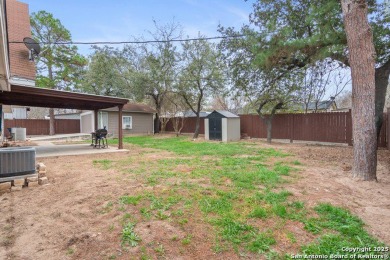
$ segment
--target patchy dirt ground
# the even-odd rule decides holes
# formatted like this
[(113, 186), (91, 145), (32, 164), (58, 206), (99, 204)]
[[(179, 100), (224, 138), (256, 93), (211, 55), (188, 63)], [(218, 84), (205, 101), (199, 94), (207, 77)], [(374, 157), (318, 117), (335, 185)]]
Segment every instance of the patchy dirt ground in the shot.
[[(153, 187), (147, 186), (135, 178), (124, 178), (124, 173), (92, 166), (94, 160), (115, 160), (130, 158), (128, 162), (136, 167), (141, 160), (146, 161), (175, 156), (167, 152), (149, 153), (147, 149), (129, 145), (130, 151), (126, 153), (90, 155), (43, 158), (38, 159), (46, 164), (48, 171), (49, 185), (25, 189), (21, 191), (0, 195), (0, 259), (129, 259), (133, 256), (139, 258), (145, 248), (136, 247), (125, 253), (120, 243), (121, 219), (124, 217), (114, 210), (110, 210), (110, 205), (106, 202), (116, 200), (121, 196), (145, 189), (160, 189), (159, 185)], [(351, 179), (351, 165), (352, 149), (348, 147), (315, 146), (292, 144), (267, 144), (258, 142), (261, 147), (271, 147), (284, 150), (294, 155), (294, 159), (302, 163), (299, 170), (285, 187), (301, 200), (312, 206), (320, 202), (327, 202), (347, 208), (362, 218), (367, 225), (370, 233), (389, 245), (390, 239), (390, 152), (386, 150), (379, 150), (378, 182), (360, 182)], [(135, 231), (147, 242), (153, 244), (153, 248), (158, 248), (159, 244), (164, 244), (164, 257), (168, 259), (236, 259), (238, 256), (232, 252), (214, 253), (211, 245), (215, 238), (207, 225), (196, 222), (189, 222), (184, 229), (166, 221), (152, 221), (138, 224)], [(186, 233), (192, 233), (191, 243), (185, 246), (178, 241), (184, 238)], [(291, 229), (300, 228), (292, 222)], [(186, 168), (182, 172), (191, 170)], [(155, 253), (157, 259), (159, 255)]]
[(12, 141), (2, 142), (0, 145), (2, 147), (15, 147), (32, 146), (37, 146), (37, 144), (36, 143), (29, 140), (25, 140), (27, 141)]
[(306, 202), (309, 205), (314, 205), (320, 202), (328, 202), (340, 206), (345, 207), (357, 215), (366, 223), (371, 234), (383, 241), (389, 246), (390, 242), (390, 151), (384, 149), (378, 150), (378, 159), (377, 174), (378, 182), (365, 182), (352, 179), (352, 147), (338, 146), (334, 147), (330, 146), (324, 146), (288, 144), (274, 144), (270, 146), (287, 151), (295, 156), (298, 161), (302, 163), (299, 174), (300, 178), (287, 185), (286, 189), (290, 191), (301, 200)]

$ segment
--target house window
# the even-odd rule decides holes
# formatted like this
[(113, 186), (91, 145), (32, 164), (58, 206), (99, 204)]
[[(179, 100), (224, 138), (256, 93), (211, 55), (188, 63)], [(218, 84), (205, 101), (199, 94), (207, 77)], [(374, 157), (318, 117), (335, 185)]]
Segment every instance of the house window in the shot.
[(122, 116), (122, 129), (132, 129), (132, 116)]

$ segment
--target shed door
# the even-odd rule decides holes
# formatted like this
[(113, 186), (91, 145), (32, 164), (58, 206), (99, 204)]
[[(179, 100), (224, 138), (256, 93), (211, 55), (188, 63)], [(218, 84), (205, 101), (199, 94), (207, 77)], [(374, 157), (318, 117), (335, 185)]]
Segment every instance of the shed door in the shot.
[(209, 139), (212, 140), (222, 140), (222, 119), (220, 118), (209, 118)]

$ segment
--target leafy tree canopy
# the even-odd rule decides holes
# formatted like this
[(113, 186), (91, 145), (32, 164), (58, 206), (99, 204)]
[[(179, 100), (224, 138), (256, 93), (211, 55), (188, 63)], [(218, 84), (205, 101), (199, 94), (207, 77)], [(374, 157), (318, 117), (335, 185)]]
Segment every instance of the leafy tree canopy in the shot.
[[(297, 65), (300, 63), (306, 64), (330, 57), (348, 64), (346, 40), (340, 3), (340, 0), (258, 0), (254, 5), (254, 10), (250, 17), (250, 22), (252, 27), (267, 44), (266, 46), (262, 45), (258, 51), (257, 58), (258, 62), (264, 66), (273, 66), (281, 64), (293, 64)], [(390, 59), (390, 39), (388, 36), (390, 33), (390, 18), (384, 14), (384, 4), (378, 1), (368, 0), (369, 8), (369, 18), (374, 36), (374, 43), (377, 55), (378, 67)]]
[(35, 40), (40, 43), (42, 51), (41, 52), (36, 60), (37, 68), (37, 78), (36, 82), (37, 86), (55, 89), (71, 89), (77, 86), (80, 82), (81, 76), (83, 72), (83, 68), (86, 64), (86, 59), (78, 53), (77, 47), (66, 43), (71, 41), (71, 34), (61, 23), (58, 19), (54, 18), (53, 15), (45, 11), (40, 11), (31, 15), (30, 22), (32, 31), (32, 35)]
[(94, 46), (94, 53), (90, 56), (89, 60), (88, 69), (85, 74), (83, 82), (82, 90), (86, 92), (91, 93), (98, 95), (102, 95), (124, 97), (129, 97), (129, 84), (122, 75), (120, 67), (123, 63), (121, 58), (117, 55), (118, 51), (112, 48), (107, 46), (101, 47)]

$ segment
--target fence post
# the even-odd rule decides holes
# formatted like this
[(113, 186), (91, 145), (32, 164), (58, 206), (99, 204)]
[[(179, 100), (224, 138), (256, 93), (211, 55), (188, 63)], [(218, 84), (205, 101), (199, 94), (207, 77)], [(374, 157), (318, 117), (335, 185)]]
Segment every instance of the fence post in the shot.
[(290, 132), (290, 143), (293, 143), (294, 135), (294, 114), (291, 114), (291, 121), (292, 121), (290, 129), (291, 129)]
[[(256, 133), (253, 126), (253, 121), (255, 120), (253, 120), (255, 117), (252, 115), (250, 116), (251, 122), (251, 128), (252, 134), (251, 132), (252, 137), (256, 137), (255, 138), (258, 136), (255, 136), (255, 132)], [(257, 119), (257, 116), (256, 118)]]
[(352, 119), (351, 110), (350, 108), (349, 110), (346, 114), (346, 141), (350, 147), (351, 146), (353, 145), (352, 123)]

